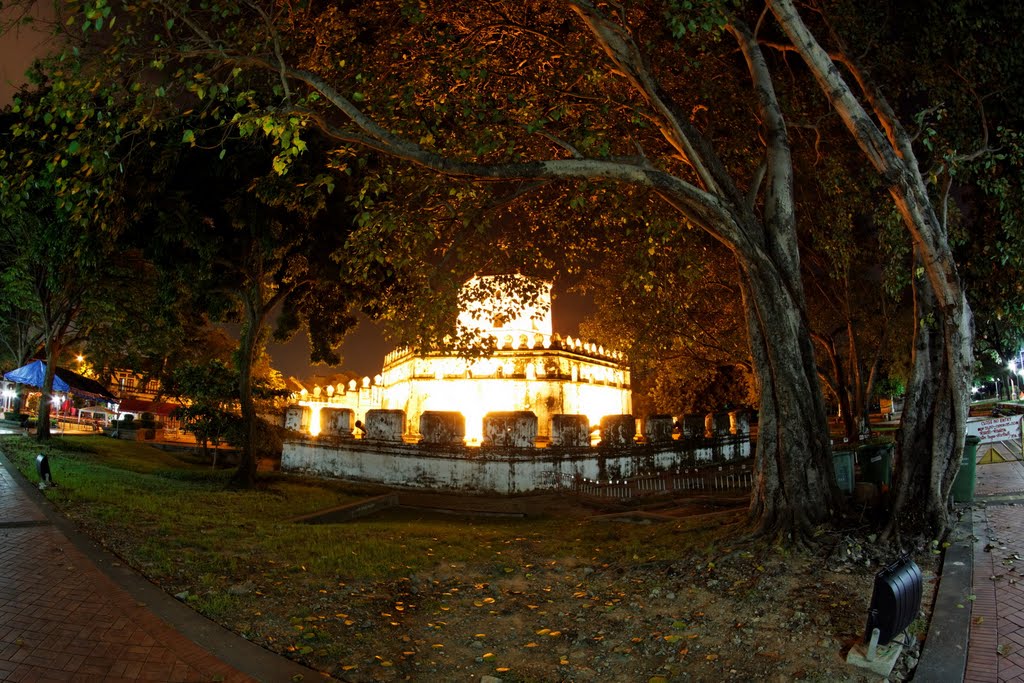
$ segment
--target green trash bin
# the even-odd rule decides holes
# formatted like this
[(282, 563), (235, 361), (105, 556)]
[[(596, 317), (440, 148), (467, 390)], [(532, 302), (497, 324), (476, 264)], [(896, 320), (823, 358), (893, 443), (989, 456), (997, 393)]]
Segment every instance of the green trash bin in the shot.
[(880, 490), (891, 487), (892, 458), (894, 447), (894, 442), (870, 442), (857, 447), (857, 462), (860, 469), (860, 480), (875, 484)]
[(973, 502), (976, 482), (977, 447), (980, 440), (978, 436), (968, 435), (965, 441), (965, 445), (960, 467), (954, 480), (951, 493), (955, 502), (960, 503)]
[(838, 486), (845, 494), (852, 494), (854, 487), (854, 455), (852, 451), (846, 450), (837, 450), (833, 452), (833, 461), (835, 474)]

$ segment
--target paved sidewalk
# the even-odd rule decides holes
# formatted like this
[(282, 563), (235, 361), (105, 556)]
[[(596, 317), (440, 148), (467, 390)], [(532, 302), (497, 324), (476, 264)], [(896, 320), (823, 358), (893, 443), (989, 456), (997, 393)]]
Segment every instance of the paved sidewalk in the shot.
[[(973, 511), (974, 562), (970, 625), (965, 683), (1024, 683), (1024, 461), (978, 465), (977, 470), (976, 501)], [(979, 450), (979, 458), (987, 448), (983, 445)]]
[(185, 607), (76, 533), (0, 455), (0, 680), (29, 682), (72, 681), (261, 681), (324, 680), (321, 676), (230, 633)]

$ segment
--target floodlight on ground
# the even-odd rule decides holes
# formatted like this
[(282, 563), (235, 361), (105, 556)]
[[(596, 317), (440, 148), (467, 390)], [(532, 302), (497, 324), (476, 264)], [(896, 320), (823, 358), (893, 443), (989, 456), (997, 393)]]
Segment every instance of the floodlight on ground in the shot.
[(865, 642), (887, 645), (897, 635), (905, 630), (916, 618), (920, 608), (923, 592), (923, 577), (920, 569), (908, 555), (904, 555), (892, 564), (888, 565), (876, 574), (865, 634)]
[(920, 567), (905, 553), (898, 560), (886, 566), (876, 574), (866, 625), (863, 645), (855, 646), (847, 658), (847, 662), (873, 671), (885, 677), (890, 673), (902, 649), (903, 642), (895, 640), (916, 619), (919, 612), (923, 594), (923, 578)]

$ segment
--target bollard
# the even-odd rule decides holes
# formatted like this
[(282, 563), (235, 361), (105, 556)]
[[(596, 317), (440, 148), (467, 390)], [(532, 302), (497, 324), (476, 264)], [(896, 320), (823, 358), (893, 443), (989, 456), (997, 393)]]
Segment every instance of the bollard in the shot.
[(47, 456), (41, 453), (36, 456), (36, 465), (37, 473), (40, 479), (40, 487), (50, 486), (54, 485), (52, 479), (51, 473)]

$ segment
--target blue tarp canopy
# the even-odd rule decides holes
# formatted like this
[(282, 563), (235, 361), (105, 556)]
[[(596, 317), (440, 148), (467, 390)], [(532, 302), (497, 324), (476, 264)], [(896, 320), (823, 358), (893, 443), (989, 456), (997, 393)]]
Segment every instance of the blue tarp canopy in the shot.
[[(106, 402), (116, 400), (101, 384), (72, 371), (57, 367), (53, 381), (53, 390), (59, 392), (69, 392), (84, 398)], [(39, 359), (26, 365), (6, 373), (2, 376), (6, 380), (35, 387), (42, 388), (46, 367), (45, 363)]]

